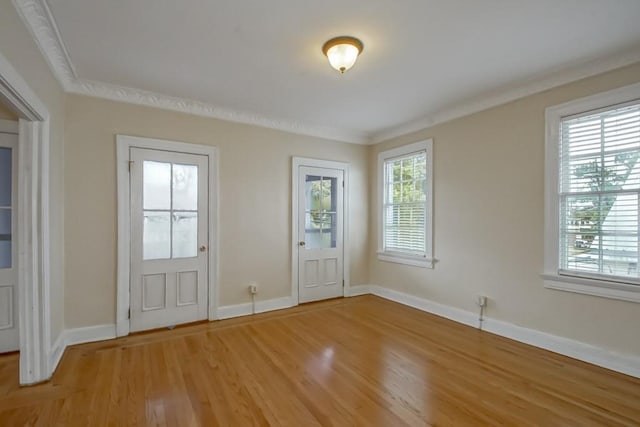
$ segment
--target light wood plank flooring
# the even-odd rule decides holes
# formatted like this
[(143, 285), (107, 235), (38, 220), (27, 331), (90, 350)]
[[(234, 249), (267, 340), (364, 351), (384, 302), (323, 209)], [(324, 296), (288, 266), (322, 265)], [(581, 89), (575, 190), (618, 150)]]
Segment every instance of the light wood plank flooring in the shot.
[(270, 425), (307, 426), (323, 425), (446, 426), (536, 425), (543, 426), (640, 426), (640, 380), (483, 332), (372, 296), (365, 296), (313, 304), (251, 317), (195, 325), (68, 348), (51, 382), (21, 389), (17, 385), (17, 355), (0, 356), (0, 426), (44, 425), (95, 426), (125, 425), (219, 426)]

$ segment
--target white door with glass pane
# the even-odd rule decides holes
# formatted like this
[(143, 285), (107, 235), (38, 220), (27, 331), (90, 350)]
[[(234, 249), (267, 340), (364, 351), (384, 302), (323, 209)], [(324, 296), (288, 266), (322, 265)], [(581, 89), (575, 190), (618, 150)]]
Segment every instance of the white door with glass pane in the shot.
[(300, 166), (298, 173), (298, 235), (300, 240), (298, 244), (298, 280), (299, 302), (307, 302), (343, 296), (343, 170)]
[(138, 148), (130, 148), (131, 170), (130, 191), (131, 244), (130, 327), (131, 332), (174, 325), (207, 319), (208, 291), (208, 156)]
[(18, 217), (16, 213), (17, 199), (17, 146), (18, 138), (16, 134), (0, 133), (0, 353), (19, 350), (18, 319), (17, 256), (17, 241), (16, 236), (17, 226), (16, 221)]

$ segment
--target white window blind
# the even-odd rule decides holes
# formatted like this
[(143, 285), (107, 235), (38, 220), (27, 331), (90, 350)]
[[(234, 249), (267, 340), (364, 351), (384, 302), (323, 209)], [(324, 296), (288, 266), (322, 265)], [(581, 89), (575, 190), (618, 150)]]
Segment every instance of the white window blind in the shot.
[(392, 252), (418, 256), (426, 256), (426, 225), (427, 203), (426, 150), (417, 152), (390, 159), (384, 160), (384, 175), (383, 238), (383, 251)]
[(559, 220), (559, 274), (609, 279), (633, 283), (640, 283), (638, 238), (640, 229), (639, 205), (640, 201), (640, 100), (600, 110), (563, 118), (560, 122)]

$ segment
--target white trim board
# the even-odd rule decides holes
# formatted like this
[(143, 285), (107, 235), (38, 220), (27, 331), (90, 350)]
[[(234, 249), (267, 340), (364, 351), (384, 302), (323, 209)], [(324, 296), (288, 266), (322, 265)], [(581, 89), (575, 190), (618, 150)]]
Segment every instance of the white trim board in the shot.
[[(574, 340), (519, 326), (508, 322), (488, 318), (483, 321), (483, 330), (501, 336), (563, 355), (595, 365), (632, 376), (640, 378), (640, 357), (611, 352), (605, 349)], [(407, 294), (376, 285), (367, 285), (371, 294), (470, 326), (478, 328), (478, 317), (476, 313), (436, 303), (429, 300)]]
[(219, 191), (218, 152), (217, 147), (157, 139), (118, 135), (116, 139), (117, 151), (117, 233), (118, 237), (117, 246), (117, 297), (116, 318), (117, 336), (129, 335), (130, 327), (129, 311), (130, 305), (130, 175), (129, 169), (130, 148), (142, 148), (204, 155), (208, 157), (209, 183), (209, 240), (207, 246), (213, 249), (208, 251), (209, 256), (208, 305), (208, 320), (215, 320), (217, 316), (219, 257), (219, 241), (218, 237), (219, 229), (218, 200)]
[(274, 299), (259, 301), (255, 301), (255, 313), (252, 312), (253, 308), (253, 303), (245, 303), (218, 307), (218, 319), (220, 320), (244, 316), (261, 313), (293, 307), (298, 305), (296, 300), (291, 297), (283, 297)]
[(116, 324), (106, 324), (101, 325), (63, 330), (52, 347), (49, 357), (49, 366), (52, 374), (55, 371), (67, 347), (74, 345), (107, 340), (116, 338)]
[(524, 82), (496, 90), (425, 115), (419, 119), (399, 124), (380, 131), (368, 133), (330, 127), (315, 126), (310, 124), (268, 117), (245, 111), (239, 111), (189, 99), (173, 97), (157, 93), (94, 81), (85, 80), (78, 77), (52, 15), (45, 0), (13, 0), (14, 5), (57, 79), (65, 91), (72, 93), (118, 101), (263, 127), (299, 134), (359, 144), (375, 144), (478, 112), (565, 84), (626, 66), (640, 61), (640, 49), (636, 48), (615, 54), (608, 57), (569, 66), (561, 70), (536, 76)]

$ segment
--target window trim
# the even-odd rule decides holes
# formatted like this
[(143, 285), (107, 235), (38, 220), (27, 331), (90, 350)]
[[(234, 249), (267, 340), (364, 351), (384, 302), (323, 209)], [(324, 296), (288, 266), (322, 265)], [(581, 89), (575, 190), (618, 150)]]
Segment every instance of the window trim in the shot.
[(544, 234), (544, 271), (542, 275), (545, 288), (597, 296), (640, 303), (640, 285), (625, 282), (618, 279), (612, 280), (605, 277), (597, 278), (577, 275), (560, 274), (559, 255), (559, 240), (560, 236), (559, 223), (559, 197), (558, 193), (559, 179), (559, 136), (560, 121), (564, 118), (584, 113), (601, 111), (606, 108), (640, 99), (640, 82), (630, 85), (552, 106), (545, 109), (545, 191)]
[[(378, 154), (378, 201), (377, 205), (378, 217), (378, 248), (377, 252), (378, 260), (426, 268), (433, 268), (434, 259), (432, 250), (433, 246), (433, 139), (427, 139), (418, 142), (383, 151)], [(426, 175), (427, 182), (425, 187), (426, 191), (425, 230), (425, 256), (418, 256), (400, 252), (388, 251), (384, 251), (384, 165), (385, 161), (398, 157), (405, 156), (420, 151), (426, 151)]]

